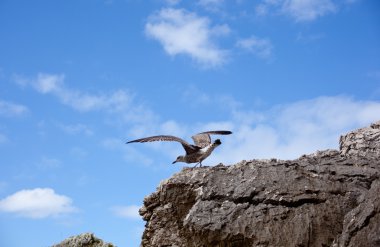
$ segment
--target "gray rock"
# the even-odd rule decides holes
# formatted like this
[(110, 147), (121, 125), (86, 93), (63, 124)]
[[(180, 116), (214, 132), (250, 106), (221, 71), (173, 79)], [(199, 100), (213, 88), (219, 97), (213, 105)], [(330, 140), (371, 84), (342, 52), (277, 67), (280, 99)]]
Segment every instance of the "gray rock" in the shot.
[(237, 247), (256, 246), (380, 246), (380, 121), (370, 127), (351, 132), (340, 138), (340, 150), (326, 150), (303, 156), (295, 160), (259, 160), (243, 161), (232, 166), (219, 165), (212, 167), (186, 168), (161, 183), (155, 192), (144, 199), (144, 205), (139, 211), (146, 223), (141, 246), (145, 247), (174, 246), (182, 247), (201, 246)]
[(365, 156), (371, 155), (380, 156), (380, 121), (377, 122), (372, 124), (371, 123), (370, 127), (362, 128), (351, 132), (345, 135), (340, 137), (340, 149), (342, 154), (347, 155), (353, 155), (362, 156), (367, 157)]
[(102, 240), (95, 237), (93, 233), (84, 233), (79, 235), (71, 237), (65, 240), (58, 244), (51, 246), (54, 247), (115, 247), (112, 244), (103, 242)]

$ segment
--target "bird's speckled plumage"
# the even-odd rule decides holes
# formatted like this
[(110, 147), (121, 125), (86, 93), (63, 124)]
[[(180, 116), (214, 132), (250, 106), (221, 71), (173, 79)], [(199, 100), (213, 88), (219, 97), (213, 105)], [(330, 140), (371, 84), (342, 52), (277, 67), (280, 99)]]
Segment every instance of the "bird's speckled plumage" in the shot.
[(231, 131), (227, 131), (221, 130), (223, 131), (208, 131), (199, 133), (191, 137), (196, 145), (190, 144), (181, 138), (169, 135), (160, 135), (143, 138), (138, 139), (127, 142), (128, 143), (133, 143), (137, 142), (144, 143), (142, 142), (165, 141), (175, 141), (181, 143), (187, 154), (183, 156), (178, 156), (176, 160), (172, 163), (180, 162), (191, 163), (198, 163), (202, 166), (201, 162), (209, 156), (215, 148), (221, 144), (221, 141), (218, 139), (211, 143), (211, 139), (210, 135), (228, 135), (233, 133)]

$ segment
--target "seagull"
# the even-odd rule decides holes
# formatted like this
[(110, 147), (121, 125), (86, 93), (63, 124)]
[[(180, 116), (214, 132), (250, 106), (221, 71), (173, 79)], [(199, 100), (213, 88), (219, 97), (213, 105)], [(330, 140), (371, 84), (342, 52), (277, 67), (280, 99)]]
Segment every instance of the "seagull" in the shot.
[(172, 164), (177, 162), (192, 163), (196, 163), (195, 168), (198, 164), (202, 167), (202, 161), (208, 157), (217, 146), (221, 145), (220, 139), (216, 139), (212, 144), (210, 135), (228, 135), (233, 133), (231, 131), (221, 130), (216, 131), (208, 131), (199, 133), (191, 137), (193, 140), (195, 145), (191, 144), (180, 138), (175, 136), (167, 135), (160, 135), (143, 138), (130, 141), (125, 144), (140, 142), (140, 143), (158, 141), (175, 141), (181, 143), (186, 152), (186, 155), (182, 155), (178, 156), (176, 160)]

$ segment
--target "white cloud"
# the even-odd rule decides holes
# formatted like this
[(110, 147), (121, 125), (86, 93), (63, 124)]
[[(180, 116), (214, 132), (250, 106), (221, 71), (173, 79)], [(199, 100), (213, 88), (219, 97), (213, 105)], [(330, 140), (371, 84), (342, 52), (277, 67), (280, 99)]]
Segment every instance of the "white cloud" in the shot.
[[(252, 121), (242, 121), (234, 117), (229, 121), (231, 128), (234, 132), (233, 136), (223, 138), (225, 142), (215, 154), (214, 156), (210, 157), (210, 163), (217, 162), (223, 162), (232, 163), (237, 162), (243, 159), (264, 158), (274, 158), (291, 159), (296, 158), (303, 154), (330, 148), (338, 148), (339, 136), (347, 132), (356, 128), (366, 126), (380, 119), (380, 102), (372, 101), (357, 101), (349, 97), (343, 96), (336, 96), (334, 97), (321, 97), (310, 100), (301, 101), (286, 105), (280, 105), (260, 114), (265, 116), (261, 118), (252, 118)], [(240, 109), (240, 115), (248, 115), (253, 114)]]
[[(151, 135), (162, 134), (174, 135), (189, 140), (192, 135), (201, 131), (221, 129), (231, 130), (235, 133), (230, 136), (220, 136), (223, 143), (203, 164), (216, 164), (220, 162), (231, 164), (243, 159), (266, 158), (272, 158), (291, 159), (296, 158), (303, 154), (330, 148), (338, 148), (339, 136), (353, 129), (365, 126), (380, 119), (380, 101), (361, 101), (345, 96), (320, 97), (308, 100), (298, 101), (290, 104), (274, 106), (266, 110), (255, 110), (254, 106), (248, 108), (232, 97), (224, 95), (209, 95), (192, 86), (183, 91), (183, 99), (196, 103), (197, 108), (202, 108), (216, 110), (222, 110), (226, 116), (223, 121), (180, 123), (174, 120), (160, 121), (155, 121), (153, 126), (149, 123), (141, 124), (129, 130), (130, 137), (140, 138)], [(146, 148), (151, 149), (169, 159), (175, 157), (184, 151), (180, 148), (176, 148), (175, 144), (169, 146), (164, 143), (152, 143), (148, 145), (123, 145), (120, 140), (115, 139), (104, 142), (104, 146), (125, 151), (125, 160), (153, 165), (156, 157), (147, 156)]]
[(282, 7), (284, 12), (292, 17), (297, 21), (310, 21), (314, 20), (319, 17), (326, 15), (326, 14), (335, 12), (337, 9), (336, 5), (330, 0), (286, 0)]
[(63, 87), (64, 75), (47, 74), (39, 73), (36, 80), (33, 83), (33, 87), (34, 85), (35, 89), (42, 93), (52, 93), (50, 92), (62, 93), (62, 91), (64, 91)]
[[(200, 95), (200, 99), (195, 99), (199, 107), (220, 108), (227, 114), (223, 121), (180, 123), (174, 120), (160, 120), (154, 112), (146, 108), (134, 107), (132, 111), (128, 107), (120, 106), (115, 115), (124, 119), (134, 119), (127, 127), (126, 138), (139, 138), (150, 135), (161, 134), (169, 134), (187, 138), (199, 131), (218, 129), (229, 129), (235, 133), (231, 136), (220, 137), (223, 143), (204, 164), (214, 164), (218, 162), (231, 163), (237, 162), (242, 159), (265, 158), (275, 157), (284, 159), (295, 158), (305, 153), (310, 153), (320, 149), (337, 148), (339, 136), (352, 129), (364, 126), (379, 119), (380, 113), (380, 102), (374, 101), (359, 101), (346, 96), (320, 97), (309, 100), (300, 101), (285, 105), (278, 105), (266, 110), (256, 111), (253, 106), (248, 108), (232, 97), (217, 95), (207, 95), (196, 89), (190, 88), (188, 92), (183, 93), (187, 98)], [(111, 138), (103, 140), (102, 146), (106, 148), (123, 153), (123, 158), (129, 162), (139, 163), (149, 165), (154, 163), (155, 157), (151, 157), (140, 151), (140, 147), (145, 146), (171, 158), (175, 157), (183, 151), (180, 146), (158, 143), (147, 145), (125, 145), (125, 140), (118, 138)], [(116, 111), (108, 105), (102, 109), (108, 112)], [(139, 114), (145, 114), (146, 111), (154, 117), (140, 117)], [(62, 84), (58, 87), (54, 86), (45, 88), (63, 88), (71, 92)], [(61, 99), (59, 92), (56, 96)], [(136, 113), (136, 119), (132, 116)]]
[(129, 206), (116, 206), (111, 208), (112, 211), (116, 216), (124, 218), (133, 219), (141, 219), (141, 217), (139, 214), (139, 210), (140, 206), (135, 205), (131, 205)]
[(218, 48), (214, 41), (214, 37), (228, 34), (230, 30), (226, 25), (210, 27), (210, 21), (208, 18), (199, 16), (194, 13), (181, 9), (166, 8), (151, 16), (148, 21), (145, 27), (146, 34), (150, 37), (159, 41), (169, 55), (174, 56), (182, 54), (189, 56), (202, 65), (207, 66), (216, 66), (222, 64), (226, 61), (226, 51)]
[(270, 40), (268, 39), (264, 39), (253, 36), (249, 37), (251, 38), (242, 39), (238, 40), (236, 44), (237, 46), (254, 54), (258, 57), (266, 60), (271, 58), (273, 54), (273, 46)]
[(170, 135), (181, 136), (186, 133), (186, 131), (184, 127), (173, 120), (169, 120), (160, 124), (159, 128), (159, 132), (164, 133), (169, 133)]
[[(98, 111), (104, 111), (111, 114), (117, 115), (117, 119), (122, 122), (130, 122), (135, 123), (149, 121), (155, 118), (155, 115), (148, 109), (142, 105), (134, 102), (134, 95), (131, 93), (124, 90), (118, 90), (113, 92), (103, 93), (93, 93), (93, 94), (72, 89), (67, 87), (64, 82), (65, 76), (55, 74), (39, 73), (36, 78), (30, 79), (17, 75), (14, 78), (16, 82), (24, 87), (31, 86), (39, 92), (45, 94), (51, 94), (55, 96), (64, 104), (71, 107), (76, 110), (81, 112)], [(80, 130), (88, 134), (92, 131), (84, 126), (79, 126)], [(71, 131), (75, 131), (73, 128)]]
[(0, 116), (12, 117), (25, 115), (28, 111), (28, 109), (26, 106), (18, 104), (11, 102), (0, 100)]
[(284, 14), (289, 16), (293, 18), (297, 22), (303, 22), (312, 21), (318, 18), (328, 14), (336, 12), (338, 10), (338, 6), (331, 0), (264, 0), (256, 6), (255, 11), (256, 15), (260, 16), (264, 16), (271, 12)]
[(0, 201), (0, 211), (17, 214), (18, 215), (24, 217), (37, 219), (42, 218), (53, 217), (75, 212), (77, 210), (72, 205), (72, 201), (69, 197), (62, 195), (56, 194), (53, 189), (49, 188), (35, 188), (37, 189), (26, 190), (22, 190), (15, 193), (1, 200)]
[[(209, 158), (202, 163), (206, 165), (214, 165), (219, 163), (232, 164), (244, 159), (248, 160), (252, 159), (269, 158), (292, 159), (296, 158), (303, 154), (313, 153), (317, 150), (322, 150), (332, 148), (338, 148), (339, 136), (353, 129), (365, 126), (380, 119), (380, 102), (374, 101), (359, 101), (346, 96), (319, 97), (314, 99), (300, 101), (285, 105), (278, 105), (264, 111), (257, 111), (253, 109), (245, 110), (240, 103), (233, 99), (230, 107), (225, 107), (226, 104), (221, 104), (219, 100), (224, 97), (210, 95), (204, 106), (214, 109), (222, 106), (229, 116), (223, 121), (182, 124), (172, 121), (167, 125), (172, 126), (165, 132), (165, 128), (161, 129), (161, 134), (170, 134), (168, 130), (177, 131), (177, 126), (181, 126), (178, 136), (187, 139), (192, 135), (201, 131), (221, 129), (232, 130), (233, 134), (229, 136), (216, 136), (212, 138), (220, 138), (223, 144), (215, 150)], [(183, 152), (182, 148), (174, 150), (164, 145), (150, 145), (146, 146), (160, 152), (168, 157), (175, 157)], [(136, 145), (135, 153), (130, 155), (140, 154)]]
[(77, 91), (66, 90), (62, 90), (58, 95), (62, 101), (64, 103), (72, 107), (77, 110), (82, 111), (86, 111), (99, 110), (104, 109), (110, 111), (119, 111), (126, 107), (128, 107), (131, 99), (127, 92), (121, 90), (114, 92), (110, 94), (90, 94), (84, 93)]
[(16, 76), (16, 83), (22, 82), (23, 86), (30, 85), (39, 92), (45, 94), (52, 94), (58, 97), (61, 101), (63, 103), (79, 111), (105, 110), (112, 111), (120, 111), (128, 108), (133, 96), (122, 90), (119, 90), (112, 93), (104, 94), (106, 93), (92, 94), (84, 93), (80, 91), (67, 88), (64, 83), (65, 76), (63, 75), (40, 73), (33, 79), (27, 79), (21, 76)]

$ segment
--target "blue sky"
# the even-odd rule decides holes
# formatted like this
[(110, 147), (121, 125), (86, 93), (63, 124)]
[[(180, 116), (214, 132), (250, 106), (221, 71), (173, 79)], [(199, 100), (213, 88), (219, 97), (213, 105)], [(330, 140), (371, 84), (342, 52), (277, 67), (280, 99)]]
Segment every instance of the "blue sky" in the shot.
[(231, 130), (235, 134), (221, 137), (223, 143), (203, 165), (232, 164), (243, 159), (272, 158), (290, 159), (319, 150), (338, 147), (339, 135), (349, 130), (367, 125), (380, 118), (380, 7), (379, 1), (353, 0), (201, 0), (195, 1), (165, 0), (41, 0), (35, 1), (1, 0), (0, 8), (0, 246), (49, 246), (69, 236), (89, 231), (119, 246), (138, 246), (144, 224), (137, 212), (145, 196), (153, 192), (162, 180), (181, 170), (183, 164), (170, 164), (184, 150), (176, 143), (124, 144), (128, 140), (158, 134), (176, 135), (190, 141), (190, 136), (201, 131), (217, 129)]

